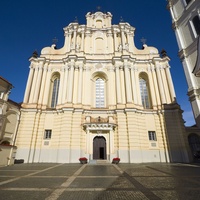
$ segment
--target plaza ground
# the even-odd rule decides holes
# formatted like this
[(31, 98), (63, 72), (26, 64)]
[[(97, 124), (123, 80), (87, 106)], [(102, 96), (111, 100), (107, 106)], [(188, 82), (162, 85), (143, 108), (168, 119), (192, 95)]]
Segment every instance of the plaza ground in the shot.
[(51, 200), (103, 200), (149, 200), (157, 200), (161, 199), (168, 200), (173, 200), (180, 199), (187, 200), (200, 199), (200, 164), (163, 164), (159, 163), (137, 164), (117, 164), (119, 165), (105, 163), (95, 164), (69, 164), (47, 163), (38, 163), (36, 164), (16, 164), (12, 166), (0, 167), (0, 199), (5, 200), (44, 200), (42, 199)]

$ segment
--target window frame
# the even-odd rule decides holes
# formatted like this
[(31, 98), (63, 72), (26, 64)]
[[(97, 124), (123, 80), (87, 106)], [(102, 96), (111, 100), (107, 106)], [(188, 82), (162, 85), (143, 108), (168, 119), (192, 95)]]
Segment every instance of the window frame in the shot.
[(52, 76), (51, 81), (51, 86), (49, 98), (49, 107), (53, 109), (55, 109), (57, 105), (58, 101), (59, 92), (60, 84), (60, 74), (58, 73), (56, 73)]
[(189, 2), (186, 1), (188, 0), (183, 0), (184, 6), (186, 7), (194, 0), (189, 0)]
[[(95, 108), (105, 108), (105, 80), (103, 78), (99, 77), (98, 76), (95, 80)], [(102, 92), (103, 90), (103, 96), (101, 96)], [(98, 82), (96, 81), (100, 80), (100, 82)], [(99, 97), (98, 99), (96, 98)]]
[[(149, 81), (146, 75), (140, 74), (139, 77), (139, 85), (141, 100), (142, 105), (144, 108), (145, 109), (152, 109), (151, 98), (149, 85)], [(144, 81), (145, 83), (145, 88), (143, 87), (144, 85)], [(141, 83), (141, 80), (143, 80), (143, 83)]]
[(45, 129), (44, 132), (44, 138), (42, 139), (46, 140), (50, 140), (52, 137), (52, 129)]
[(149, 141), (157, 141), (156, 131), (148, 131), (148, 135)]
[[(200, 17), (198, 13), (197, 15), (193, 16), (191, 20), (190, 21), (190, 22), (192, 29), (193, 32), (196, 39), (199, 35), (200, 37), (200, 25), (197, 24), (200, 24)], [(194, 19), (197, 18), (199, 23), (195, 24), (197, 23), (194, 23)]]

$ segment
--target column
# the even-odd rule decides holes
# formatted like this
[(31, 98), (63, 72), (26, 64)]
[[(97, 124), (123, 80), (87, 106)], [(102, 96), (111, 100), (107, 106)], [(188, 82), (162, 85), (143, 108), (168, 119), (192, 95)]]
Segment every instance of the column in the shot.
[(120, 71), (120, 77), (121, 89), (120, 87), (121, 91), (122, 103), (125, 104), (126, 102), (126, 96), (125, 91), (126, 93), (125, 88), (125, 83), (124, 76), (125, 78), (124, 71), (124, 67), (122, 66), (121, 65), (119, 69), (120, 69), (119, 73)]
[(29, 101), (29, 103), (33, 103), (34, 94), (35, 92), (36, 82), (38, 74), (39, 69), (38, 66), (34, 68), (34, 72), (35, 70), (34, 75), (32, 85), (30, 96)]
[(163, 68), (161, 70), (161, 75), (163, 82), (164, 89), (166, 101), (167, 103), (171, 103), (171, 96), (170, 95), (168, 86), (165, 72)]
[(161, 105), (161, 99), (160, 94), (158, 88), (158, 82), (157, 81), (155, 69), (153, 69), (152, 73), (152, 77), (154, 85), (156, 97), (157, 103), (157, 105)]
[(77, 30), (74, 30), (73, 40), (73, 44), (72, 49), (75, 49), (76, 45), (76, 40), (77, 34)]
[(126, 89), (126, 99), (127, 103), (132, 103), (132, 99), (131, 95), (132, 97), (131, 88), (130, 75), (129, 68), (127, 64), (124, 65), (125, 77), (125, 81), (126, 87), (125, 85)]
[(158, 82), (159, 92), (161, 96), (161, 100), (162, 104), (168, 103), (166, 101), (166, 100), (164, 92), (164, 89), (161, 77), (160, 68), (160, 67), (156, 65), (156, 72), (158, 80)]
[(107, 101), (106, 101), (107, 103), (105, 104), (110, 105), (116, 105), (116, 87), (112, 87), (115, 85), (113, 85), (115, 82), (115, 77), (114, 66), (110, 66), (109, 69), (109, 78), (107, 84), (106, 84), (108, 89), (110, 90), (107, 93), (109, 92), (110, 95), (106, 97)]
[(121, 30), (121, 34), (122, 44), (122, 48), (124, 51), (125, 47), (125, 37), (124, 30)]
[(30, 67), (29, 74), (27, 84), (25, 92), (24, 101), (24, 103), (28, 103), (30, 95), (31, 88), (34, 74), (33, 64), (32, 63)]
[(118, 32), (114, 31), (114, 52), (118, 51), (118, 44), (117, 37), (117, 33)]
[(66, 48), (66, 52), (69, 52), (70, 50), (70, 46), (71, 40), (70, 42), (71, 39), (70, 38), (71, 34), (68, 32), (69, 31), (64, 29), (65, 33), (65, 41), (64, 45)]
[(74, 68), (74, 77), (73, 92), (73, 103), (76, 104), (77, 104), (78, 92), (78, 83), (79, 79), (78, 81), (79, 75), (79, 67), (76, 65)]
[(37, 103), (38, 101), (39, 92), (41, 87), (41, 81), (43, 69), (43, 63), (40, 63), (38, 70), (39, 71), (38, 74), (36, 82), (34, 95), (33, 102), (33, 103)]
[(81, 49), (79, 50), (84, 51), (84, 31), (83, 29), (81, 36)]
[(175, 101), (176, 96), (173, 84), (171, 74), (168, 66), (166, 69), (165, 68), (168, 83), (170, 92), (171, 100), (172, 102)]
[(153, 81), (152, 75), (152, 71), (151, 67), (149, 67), (148, 72), (149, 77), (148, 75), (149, 79), (150, 91), (150, 96), (152, 101), (152, 105), (153, 107), (156, 106), (156, 102), (155, 93)]
[(119, 66), (115, 66), (116, 71), (115, 69), (116, 75), (116, 81), (117, 95), (117, 103), (122, 103), (121, 90), (120, 76), (119, 71)]
[(90, 68), (87, 66), (85, 66), (85, 76), (84, 83), (85, 81), (84, 94), (84, 98), (85, 102), (83, 102), (87, 105), (91, 105), (91, 88), (90, 73)]
[(114, 152), (114, 134), (113, 127), (111, 127), (110, 130), (110, 154), (113, 154)]
[(82, 64), (80, 65), (79, 66), (79, 72), (78, 87), (78, 98), (77, 103), (80, 104), (82, 103), (82, 86), (83, 72), (83, 64)]
[(72, 99), (73, 89), (74, 75), (74, 63), (71, 63), (70, 65), (69, 80), (68, 85), (67, 98), (67, 102), (68, 102), (72, 103)]
[(57, 105), (59, 105), (63, 103), (62, 100), (63, 93), (64, 79), (64, 67), (65, 69), (64, 65), (61, 69), (60, 78), (59, 90), (58, 95), (58, 100)]
[(141, 96), (140, 90), (139, 79), (139, 75), (137, 67), (135, 67), (134, 76), (136, 84), (137, 98), (138, 105), (142, 105)]
[(67, 98), (66, 96), (67, 92), (68, 84), (67, 85), (68, 81), (68, 66), (69, 65), (65, 64), (64, 71), (64, 79), (63, 88), (62, 103), (65, 103)]
[(87, 126), (86, 131), (86, 153), (89, 154), (90, 154), (90, 132)]
[(131, 98), (133, 98), (133, 102), (134, 104), (138, 104), (137, 97), (137, 92), (135, 76), (134, 68), (132, 66), (131, 71), (131, 79), (132, 89), (132, 93), (133, 97)]
[[(51, 78), (51, 71), (50, 67), (47, 71), (47, 74), (45, 84), (45, 88), (43, 100), (42, 104), (45, 105), (49, 105), (47, 104), (50, 102), (52, 97), (51, 96), (50, 92)], [(48, 102), (48, 99), (50, 101)]]
[(44, 97), (45, 85), (47, 73), (48, 68), (47, 70), (48, 64), (49, 63), (46, 63), (43, 69), (43, 73), (42, 78), (41, 88), (39, 97), (38, 104), (42, 104), (43, 98)]

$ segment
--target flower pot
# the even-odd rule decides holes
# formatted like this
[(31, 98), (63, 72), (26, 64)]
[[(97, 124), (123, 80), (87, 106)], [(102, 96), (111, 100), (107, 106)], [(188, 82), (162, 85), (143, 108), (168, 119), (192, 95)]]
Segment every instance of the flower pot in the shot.
[(118, 164), (119, 162), (119, 160), (113, 160), (112, 163), (114, 164)]
[(87, 162), (87, 160), (80, 160), (81, 165), (82, 164), (86, 164)]

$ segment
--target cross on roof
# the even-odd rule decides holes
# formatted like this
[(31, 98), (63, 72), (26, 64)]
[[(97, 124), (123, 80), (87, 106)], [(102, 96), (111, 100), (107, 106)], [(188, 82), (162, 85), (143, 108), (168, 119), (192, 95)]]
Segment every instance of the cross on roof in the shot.
[(58, 40), (55, 36), (54, 39), (52, 39), (53, 44), (55, 44), (59, 41)]
[(124, 22), (124, 20), (122, 16), (120, 18), (120, 22)]
[(140, 40), (143, 44), (144, 46), (146, 44), (147, 38), (146, 40), (143, 36), (141, 40)]
[(101, 6), (97, 6), (97, 10), (100, 11), (101, 10)]

